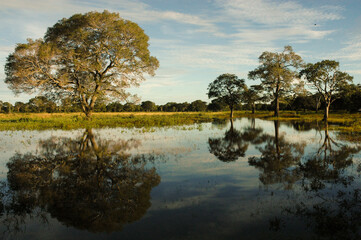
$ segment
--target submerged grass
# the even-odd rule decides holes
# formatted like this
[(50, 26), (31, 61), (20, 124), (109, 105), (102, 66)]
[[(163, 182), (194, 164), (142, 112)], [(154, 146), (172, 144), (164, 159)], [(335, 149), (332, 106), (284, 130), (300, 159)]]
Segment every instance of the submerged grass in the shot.
[[(151, 129), (157, 127), (191, 125), (197, 123), (210, 122), (219, 119), (225, 119), (229, 118), (229, 112), (198, 112), (176, 113), (154, 112), (149, 113), (143, 112), (135, 113), (94, 113), (90, 120), (84, 117), (83, 113), (22, 113), (0, 114), (0, 131), (9, 130), (34, 130), (57, 129), (68, 129), (113, 127), (138, 128)], [(301, 121), (305, 122), (322, 121), (323, 116), (322, 113), (285, 111), (282, 111), (279, 118), (273, 118), (273, 112), (266, 111), (253, 113), (246, 111), (236, 111), (233, 117), (252, 117), (270, 120), (291, 121)], [(361, 132), (361, 114), (332, 113), (330, 115), (329, 122), (333, 129), (344, 131)]]

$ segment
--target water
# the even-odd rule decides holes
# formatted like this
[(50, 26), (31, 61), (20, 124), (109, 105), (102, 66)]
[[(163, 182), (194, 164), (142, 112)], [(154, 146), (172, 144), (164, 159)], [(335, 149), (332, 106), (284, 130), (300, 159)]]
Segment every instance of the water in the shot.
[(141, 129), (90, 129), (67, 131), (30, 131), (0, 132), (1, 220), (0, 234), (3, 239), (360, 239), (361, 209), (360, 174), (361, 170), (361, 144), (348, 137), (324, 128), (321, 123), (287, 123), (249, 119), (238, 119), (233, 122), (225, 121), (169, 128)]

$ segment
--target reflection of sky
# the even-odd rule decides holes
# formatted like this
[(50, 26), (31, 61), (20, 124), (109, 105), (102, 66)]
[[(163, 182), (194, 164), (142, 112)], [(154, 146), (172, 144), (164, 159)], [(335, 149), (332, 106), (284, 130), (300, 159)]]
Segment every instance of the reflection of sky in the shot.
[[(113, 141), (134, 139), (142, 142), (136, 149), (132, 149), (130, 153), (139, 154), (153, 153), (162, 156), (149, 166), (155, 166), (161, 178), (161, 183), (151, 191), (152, 205), (142, 219), (134, 223), (126, 225), (121, 233), (91, 235), (87, 232), (65, 227), (52, 219), (50, 229), (46, 234), (45, 238), (55, 238), (61, 234), (68, 239), (75, 239), (74, 234), (87, 239), (115, 239), (122, 237), (133, 239), (150, 239), (155, 235), (162, 239), (182, 239), (186, 238), (199, 239), (216, 239), (225, 238), (232, 239), (241, 234), (246, 239), (253, 239), (251, 233), (257, 232), (260, 238), (268, 236), (268, 217), (279, 211), (280, 203), (284, 206), (292, 204), (285, 196), (289, 193), (279, 185), (264, 187), (259, 180), (259, 171), (248, 164), (248, 157), (261, 155), (256, 146), (249, 144), (245, 157), (241, 157), (236, 161), (227, 163), (220, 161), (213, 155), (209, 153), (208, 138), (224, 138), (224, 133), (231, 127), (228, 121), (224, 125), (215, 125), (211, 123), (200, 124), (182, 129), (182, 127), (156, 128), (151, 131), (144, 131), (140, 129), (94, 129), (92, 133), (100, 139)], [(1, 132), (0, 147), (0, 153), (1, 179), (6, 179), (6, 163), (15, 153), (38, 152), (38, 141), (48, 139), (52, 137), (70, 137), (78, 140), (84, 131), (80, 130), (68, 131), (56, 130), (49, 131)], [(316, 151), (322, 143), (324, 132), (319, 132), (315, 130), (299, 131), (281, 122), (279, 132), (290, 143), (306, 143), (305, 154)], [(275, 131), (273, 122), (256, 119), (255, 126), (263, 129), (263, 133), (273, 136)], [(241, 132), (247, 127), (251, 127), (251, 121), (247, 119), (239, 119), (234, 122), (234, 128)], [(41, 225), (29, 221), (29, 228), (34, 239), (46, 233), (37, 233)], [(292, 231), (299, 228), (294, 223), (286, 231), (289, 237), (299, 232)], [(356, 159), (360, 160), (360, 155), (356, 155)]]

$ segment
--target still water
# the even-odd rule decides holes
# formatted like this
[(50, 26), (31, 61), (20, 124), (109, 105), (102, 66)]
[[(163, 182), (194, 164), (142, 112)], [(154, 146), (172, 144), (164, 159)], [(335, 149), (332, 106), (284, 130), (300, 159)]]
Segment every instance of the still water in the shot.
[(243, 118), (231, 121), (218, 121), (190, 126), (147, 129), (88, 129), (68, 131), (55, 130), (43, 131), (10, 131), (0, 132), (0, 174), (1, 186), (0, 221), (0, 238), (7, 239), (252, 239), (360, 239), (361, 213), (361, 143), (354, 140), (350, 134), (346, 136), (330, 130), (321, 123), (286, 123)]

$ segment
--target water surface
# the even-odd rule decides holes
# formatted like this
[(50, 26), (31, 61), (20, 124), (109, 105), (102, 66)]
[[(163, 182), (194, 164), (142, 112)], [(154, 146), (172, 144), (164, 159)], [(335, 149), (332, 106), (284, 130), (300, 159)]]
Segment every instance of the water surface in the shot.
[(231, 122), (224, 120), (201, 124), (168, 128), (140, 129), (88, 129), (68, 131), (57, 130), (45, 131), (14, 131), (0, 132), (1, 223), (0, 232), (3, 239), (360, 239), (361, 209), (360, 174), (361, 168), (361, 144), (330, 130), (321, 123), (284, 123), (243, 118)]

